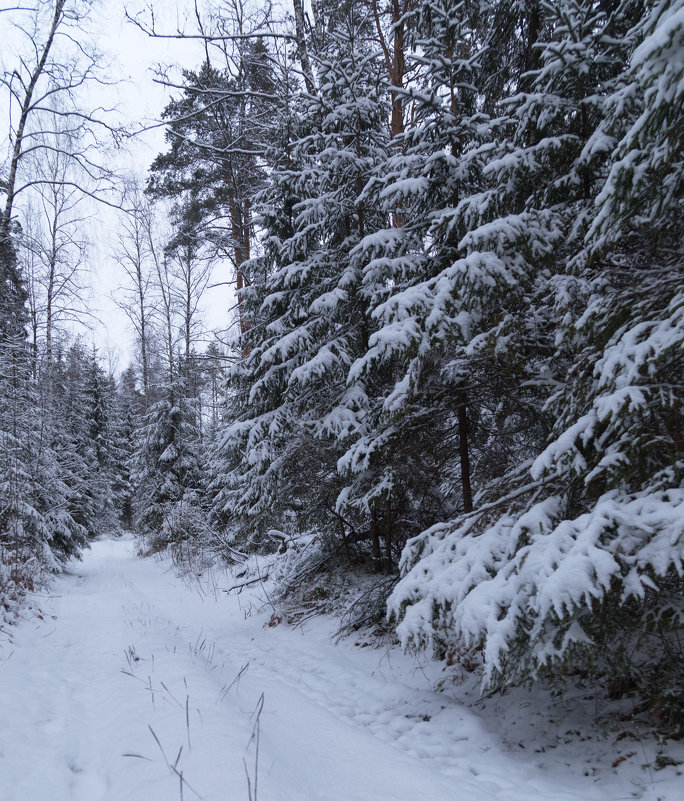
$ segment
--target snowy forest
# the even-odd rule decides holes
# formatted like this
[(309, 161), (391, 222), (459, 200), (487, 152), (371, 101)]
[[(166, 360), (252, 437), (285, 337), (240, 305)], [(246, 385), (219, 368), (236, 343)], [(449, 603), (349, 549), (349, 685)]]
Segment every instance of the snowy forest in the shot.
[[(0, 623), (4, 633), (37, 592), (100, 537), (134, 532), (141, 557), (165, 554), (186, 577), (215, 566), (231, 567), (235, 586), (256, 587), (268, 577), (274, 620), (335, 611), (348, 633), (365, 629), (477, 677), (483, 690), (579, 682), (613, 698), (630, 695), (670, 735), (684, 735), (684, 0), (295, 0), (283, 7), (253, 0), (216, 1), (181, 30), (166, 22), (161, 2), (128, 10), (129, 24), (150, 37), (202, 43), (196, 63), (156, 73), (171, 98), (159, 112), (167, 140), (142, 180), (117, 167), (137, 121), (120, 121), (97, 97), (108, 79), (88, 41), (89, 17), (98, 12), (88, 0), (39, 0), (0, 9), (24, 37), (23, 56), (3, 55), (3, 142), (0, 170)], [(121, 276), (115, 301), (129, 319), (136, 349), (130, 364), (114, 369), (88, 337), (89, 218), (104, 207), (117, 223), (110, 254)], [(208, 336), (200, 315), (203, 295), (217, 281), (235, 286), (223, 329)]]

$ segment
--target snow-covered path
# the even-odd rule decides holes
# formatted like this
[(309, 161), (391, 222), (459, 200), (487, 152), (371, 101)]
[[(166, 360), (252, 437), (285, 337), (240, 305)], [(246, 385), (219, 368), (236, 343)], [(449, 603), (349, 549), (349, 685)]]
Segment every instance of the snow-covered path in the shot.
[(502, 749), (498, 735), (469, 709), (430, 692), (426, 681), (406, 682), (405, 664), (400, 671), (389, 656), (371, 648), (334, 647), (319, 620), (304, 632), (283, 625), (264, 628), (264, 615), (245, 618), (239, 599), (219, 593), (217, 602), (184, 585), (160, 561), (136, 559), (132, 540), (101, 541), (53, 585), (56, 597), (43, 603), (47, 618), (26, 623), (16, 632), (13, 648), (0, 650), (0, 801), (171, 801), (178, 798), (237, 801), (251, 797), (263, 801), (449, 801), (465, 799), (512, 801), (603, 799), (635, 796), (628, 785), (591, 781), (559, 760), (552, 771), (535, 765), (530, 755)]

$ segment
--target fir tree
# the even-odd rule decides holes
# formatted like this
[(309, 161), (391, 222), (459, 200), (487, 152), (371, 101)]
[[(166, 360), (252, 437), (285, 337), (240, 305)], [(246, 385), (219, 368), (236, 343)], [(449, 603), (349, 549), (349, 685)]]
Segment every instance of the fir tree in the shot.
[(196, 540), (205, 530), (202, 468), (199, 457), (199, 433), (195, 400), (187, 395), (185, 380), (176, 374), (173, 381), (163, 389), (160, 399), (152, 406), (144, 418), (133, 463), (132, 479), (135, 487), (134, 510), (136, 527), (146, 540), (148, 549), (152, 552), (172, 545), (178, 557), (188, 540)]
[(329, 49), (319, 60), (319, 95), (302, 99), (304, 118), (288, 115), (281, 130), (283, 149), (273, 148), (279, 169), (273, 173), (270, 187), (261, 195), (261, 209), (269, 228), (265, 246), (267, 261), (260, 268), (261, 281), (244, 294), (246, 309), (254, 310), (245, 340), (247, 356), (234, 372), (239, 386), (246, 390), (237, 420), (224, 433), (223, 451), (243, 456), (233, 465), (217, 503), (236, 516), (264, 516), (285, 505), (295, 512), (300, 529), (316, 524), (338, 531), (335, 503), (341, 486), (336, 464), (343, 451), (339, 442), (363, 415), (368, 400), (363, 383), (345, 384), (349, 366), (367, 346), (370, 323), (361, 285), (362, 265), (354, 254), (355, 245), (386, 220), (362, 198), (362, 189), (376, 165), (385, 159), (389, 143), (385, 121), (388, 108), (381, 94), (380, 64), (375, 53), (366, 48), (363, 37), (368, 18), (350, 8), (338, 30), (331, 34)]
[[(556, 422), (545, 448), (532, 463), (523, 463), (486, 488), (472, 514), (435, 526), (409, 544), (404, 559), (406, 574), (391, 600), (391, 609), (404, 617), (400, 627), (403, 638), (430, 639), (484, 649), (487, 680), (495, 684), (516, 681), (572, 668), (597, 678), (605, 675), (614, 689), (636, 684), (646, 696), (660, 696), (658, 704), (675, 726), (682, 681), (676, 642), (682, 623), (682, 397), (673, 377), (682, 371), (681, 255), (671, 243), (681, 241), (681, 200), (671, 189), (681, 181), (681, 169), (656, 199), (649, 182), (634, 182), (630, 161), (658, 173), (660, 152), (671, 146), (671, 123), (682, 118), (675, 94), (659, 95), (655, 67), (681, 37), (681, 4), (643, 5), (626, 2), (613, 9), (589, 2), (545, 6), (544, 40), (531, 89), (511, 99), (519, 146), (486, 167), (498, 187), (526, 188), (524, 209), (530, 265), (547, 263), (550, 304), (544, 309), (544, 327), (556, 345), (551, 359), (567, 365), (568, 380), (557, 376), (545, 410)], [(631, 186), (641, 194), (643, 218), (631, 205)], [(468, 236), (482, 241), (481, 226)]]

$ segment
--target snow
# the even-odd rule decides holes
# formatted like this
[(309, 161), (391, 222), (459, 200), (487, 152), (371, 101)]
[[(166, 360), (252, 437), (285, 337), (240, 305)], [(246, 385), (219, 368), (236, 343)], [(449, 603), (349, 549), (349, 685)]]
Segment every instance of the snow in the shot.
[[(577, 627), (558, 644), (559, 627), (569, 628), (575, 616), (582, 617), (595, 599), (603, 599), (615, 581), (626, 578), (623, 602), (629, 595), (642, 598), (653, 577), (664, 578), (670, 570), (682, 576), (684, 565), (681, 545), (684, 540), (684, 489), (674, 488), (630, 496), (611, 490), (598, 498), (592, 510), (572, 520), (560, 518), (567, 501), (563, 496), (551, 496), (532, 505), (516, 519), (505, 515), (480, 531), (473, 523), (484, 514), (481, 510), (455, 523), (452, 530), (440, 523), (409, 542), (404, 555), (404, 574), (387, 603), (394, 618), (404, 617), (396, 628), (404, 643), (426, 643), (447, 632), (470, 649), (482, 643), (486, 683), (491, 681), (523, 633), (529, 639), (527, 647), (537, 667), (546, 665), (548, 660), (562, 657), (570, 644), (579, 640)], [(521, 669), (522, 657), (509, 670)]]
[[(299, 627), (289, 626), (253, 596), (222, 593), (222, 577), (214, 575), (183, 584), (164, 561), (137, 558), (133, 539), (101, 540), (54, 583), (51, 597), (42, 599), (43, 615), (25, 621), (13, 632), (13, 642), (0, 642), (0, 681), (4, 724), (0, 728), (0, 801), (63, 801), (207, 799), (249, 799), (246, 773), (250, 777), (252, 797), (262, 801), (444, 801), (477, 796), (484, 801), (600, 801), (620, 798), (679, 799), (682, 782), (674, 766), (655, 773), (639, 763), (654, 762), (654, 743), (625, 743), (622, 734), (590, 739), (574, 735), (593, 712), (593, 699), (550, 700), (548, 716), (537, 698), (519, 691), (498, 698), (477, 700), (471, 685), (456, 685), (440, 665), (389, 649), (368, 648), (363, 636), (333, 644), (330, 618), (316, 618)], [(433, 692), (435, 678), (441, 677), (444, 693)]]

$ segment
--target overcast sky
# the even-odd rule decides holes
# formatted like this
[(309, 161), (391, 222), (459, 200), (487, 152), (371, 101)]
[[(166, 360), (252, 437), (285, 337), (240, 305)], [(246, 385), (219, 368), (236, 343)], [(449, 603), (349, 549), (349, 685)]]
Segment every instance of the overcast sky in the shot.
[[(160, 114), (170, 97), (168, 90), (153, 81), (158, 66), (170, 65), (191, 68), (198, 67), (203, 57), (202, 45), (196, 41), (152, 39), (125, 18), (125, 7), (132, 13), (144, 5), (138, 0), (102, 0), (106, 13), (102, 18), (102, 49), (108, 51), (112, 60), (113, 76), (121, 81), (116, 90), (117, 100), (121, 113), (126, 120), (144, 127), (158, 124)], [(103, 264), (94, 283), (96, 299), (102, 310), (102, 324), (97, 340), (100, 347), (121, 353), (119, 368), (124, 367), (131, 354), (130, 338), (127, 321), (111, 299), (123, 280), (120, 267), (111, 258), (112, 243), (99, 248)], [(144, 176), (155, 155), (166, 149), (163, 127), (153, 127), (129, 142), (130, 162), (122, 165)], [(192, 30), (193, 0), (156, 0), (155, 5), (155, 19), (158, 31)], [(207, 330), (226, 327), (230, 319), (229, 308), (235, 303), (230, 290), (221, 286), (207, 291), (202, 309)], [(218, 263), (215, 268), (215, 282), (222, 283), (230, 277), (230, 265)], [(117, 225), (114, 217), (103, 210), (101, 217), (110, 231)]]
[[(142, 127), (155, 125), (170, 96), (168, 90), (154, 82), (155, 70), (159, 65), (175, 65), (187, 68), (197, 67), (203, 58), (202, 45), (196, 41), (152, 39), (125, 18), (125, 9), (132, 13), (145, 7), (144, 0), (99, 0), (95, 5), (89, 25), (108, 66), (109, 78), (118, 83), (110, 88), (99, 87), (96, 103), (106, 106), (117, 106), (122, 122)], [(111, 351), (119, 369), (123, 369), (132, 357), (132, 338), (128, 322), (113, 300), (123, 280), (122, 271), (112, 256), (117, 225), (116, 213), (100, 205), (94, 210), (91, 284), (93, 291), (88, 303), (97, 321), (95, 331), (85, 337), (93, 340), (104, 355)], [(166, 148), (163, 128), (157, 126), (128, 141), (125, 152), (110, 157), (119, 163), (122, 172), (133, 172), (143, 177), (155, 156)], [(157, 29), (170, 32), (192, 28), (193, 0), (158, 0), (154, 4)], [(207, 329), (225, 327), (230, 318), (228, 310), (234, 302), (231, 292), (223, 286), (208, 292), (204, 309)], [(6, 68), (13, 57), (11, 29), (7, 26), (10, 14), (0, 14), (0, 38), (2, 42), (2, 60)], [(230, 278), (229, 264), (217, 264), (215, 279), (218, 283)], [(6, 130), (6, 109), (0, 118), (3, 124), (2, 139)]]

